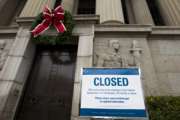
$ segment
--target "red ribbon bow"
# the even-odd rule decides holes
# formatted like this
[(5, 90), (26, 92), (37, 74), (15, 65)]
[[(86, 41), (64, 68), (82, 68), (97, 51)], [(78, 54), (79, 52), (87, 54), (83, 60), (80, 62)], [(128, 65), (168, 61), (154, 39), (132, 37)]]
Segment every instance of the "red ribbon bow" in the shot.
[(66, 31), (66, 29), (62, 21), (63, 19), (64, 21), (64, 11), (61, 5), (59, 5), (59, 6), (52, 10), (47, 6), (46, 5), (43, 11), (43, 18), (44, 20), (31, 31), (34, 37), (36, 37), (46, 31), (50, 26), (52, 24), (56, 29), (59, 33), (62, 33)]

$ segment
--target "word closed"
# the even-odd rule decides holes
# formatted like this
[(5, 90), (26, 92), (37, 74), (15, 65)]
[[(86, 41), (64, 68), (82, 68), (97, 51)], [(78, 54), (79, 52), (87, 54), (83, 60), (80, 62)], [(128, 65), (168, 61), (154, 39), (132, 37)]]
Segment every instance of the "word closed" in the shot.
[(106, 78), (99, 77), (95, 77), (93, 81), (94, 86), (128, 86), (129, 83), (128, 78), (122, 77), (123, 78), (119, 77), (104, 77)]

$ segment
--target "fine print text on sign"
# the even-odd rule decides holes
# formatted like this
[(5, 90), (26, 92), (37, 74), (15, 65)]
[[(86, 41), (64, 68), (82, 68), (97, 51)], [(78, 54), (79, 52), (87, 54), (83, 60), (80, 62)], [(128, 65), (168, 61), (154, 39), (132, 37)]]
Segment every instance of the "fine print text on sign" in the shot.
[(140, 72), (138, 68), (83, 68), (82, 71), (82, 79), (81, 84), (82, 82), (81, 95), (80, 116), (93, 117), (109, 117), (130, 118), (147, 118), (142, 88), (140, 77)]

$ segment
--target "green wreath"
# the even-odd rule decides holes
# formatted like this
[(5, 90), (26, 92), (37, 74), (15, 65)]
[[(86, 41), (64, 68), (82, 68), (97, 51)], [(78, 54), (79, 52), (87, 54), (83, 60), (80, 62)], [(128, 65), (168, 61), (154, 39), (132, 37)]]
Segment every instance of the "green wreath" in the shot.
[[(66, 28), (66, 31), (63, 33), (58, 33), (58, 35), (57, 36), (41, 35), (40, 35), (36, 37), (32, 37), (33, 42), (35, 42), (37, 44), (47, 44), (54, 45), (61, 44), (66, 41), (70, 41), (72, 38), (72, 32), (75, 24), (72, 16), (71, 13), (65, 10), (64, 18), (63, 22)], [(39, 24), (43, 21), (43, 15), (41, 12), (36, 18), (34, 22), (32, 23), (31, 30), (32, 30)], [(52, 27), (51, 25), (50, 28)], [(54, 30), (54, 27), (53, 28)]]

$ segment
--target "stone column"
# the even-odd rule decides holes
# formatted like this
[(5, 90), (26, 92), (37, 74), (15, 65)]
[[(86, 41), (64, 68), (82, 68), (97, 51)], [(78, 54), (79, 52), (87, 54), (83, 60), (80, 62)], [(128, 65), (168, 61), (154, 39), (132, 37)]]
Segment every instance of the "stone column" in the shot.
[(68, 10), (71, 14), (73, 12), (74, 8), (74, 0), (62, 0), (62, 5), (63, 5), (65, 10)]
[(73, 31), (73, 35), (79, 36), (78, 47), (76, 63), (75, 75), (74, 86), (73, 97), (72, 101), (72, 105), (71, 120), (91, 120), (88, 118), (83, 118), (79, 117), (79, 112), (80, 98), (81, 82), (81, 78), (80, 74), (82, 66), (83, 67), (92, 67), (93, 65), (93, 49), (94, 31), (94, 24), (90, 23), (84, 23), (80, 24), (77, 24)]
[(20, 97), (22, 93), (24, 84), (28, 77), (31, 66), (35, 52), (35, 47), (30, 40), (30, 35), (29, 28), (20, 27), (18, 31), (17, 35), (14, 41), (10, 51), (8, 54), (7, 59), (0, 74), (0, 120), (13, 120), (15, 113), (17, 109), (18, 103), (20, 99)]
[(161, 14), (166, 25), (171, 25), (173, 26), (180, 25), (180, 6), (179, 8), (180, 4), (180, 0), (157, 0), (157, 3)]
[(48, 4), (48, 0), (27, 0), (26, 4), (20, 15), (20, 17), (35, 17), (37, 15), (41, 12), (42, 12), (43, 8), (46, 4), (51, 8), (53, 8), (55, 3), (55, 0), (50, 0), (50, 1)]
[(83, 118), (85, 119), (80, 119), (79, 117), (79, 113), (80, 97), (80, 93), (81, 93), (80, 91), (81, 87), (80, 78), (80, 72), (82, 67), (92, 67), (93, 51), (93, 40), (94, 36), (92, 35), (82, 35), (79, 37), (79, 41), (78, 48), (77, 57), (76, 70), (75, 75), (74, 90), (72, 103), (72, 107), (71, 120), (90, 120), (87, 118), (88, 119)]
[(122, 5), (121, 0), (96, 0), (96, 14), (99, 15), (100, 15), (100, 23), (113, 23), (113, 24), (115, 23), (122, 24), (124, 23), (124, 19)]
[(131, 0), (130, 3), (131, 1), (132, 8), (134, 15), (136, 25), (137, 24), (152, 24), (152, 25), (154, 24), (153, 19), (151, 15), (150, 11), (147, 4), (146, 0)]

